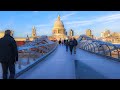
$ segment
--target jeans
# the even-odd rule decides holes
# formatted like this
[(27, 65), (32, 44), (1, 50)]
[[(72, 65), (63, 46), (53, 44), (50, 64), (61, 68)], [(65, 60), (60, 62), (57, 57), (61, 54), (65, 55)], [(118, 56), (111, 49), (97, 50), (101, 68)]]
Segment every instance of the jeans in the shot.
[(71, 55), (73, 50), (73, 45), (68, 46), (70, 47), (70, 49)]

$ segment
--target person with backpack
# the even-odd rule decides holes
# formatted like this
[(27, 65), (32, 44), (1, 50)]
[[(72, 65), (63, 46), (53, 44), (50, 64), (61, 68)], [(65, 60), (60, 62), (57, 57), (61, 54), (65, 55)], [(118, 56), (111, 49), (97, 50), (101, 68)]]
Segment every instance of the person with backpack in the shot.
[(74, 38), (73, 39), (74, 45), (73, 50), (74, 48), (74, 54), (76, 54), (76, 47), (78, 44), (77, 40)]
[(69, 42), (69, 46), (71, 54), (72, 56), (73, 46), (74, 48), (74, 43), (72, 39), (72, 37)]

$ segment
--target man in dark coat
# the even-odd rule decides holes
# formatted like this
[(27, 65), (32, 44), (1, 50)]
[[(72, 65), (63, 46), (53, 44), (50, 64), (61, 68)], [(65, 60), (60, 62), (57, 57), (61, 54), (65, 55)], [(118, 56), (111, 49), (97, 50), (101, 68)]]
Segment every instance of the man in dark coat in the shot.
[(3, 75), (3, 79), (7, 79), (8, 77), (8, 68), (10, 72), (9, 80), (10, 79), (14, 79), (15, 77), (15, 62), (18, 61), (18, 52), (16, 43), (13, 37), (11, 35), (10, 37), (11, 31), (10, 30), (6, 30), (5, 33), (4, 37), (0, 39), (0, 61), (2, 65)]
[(73, 39), (74, 45), (73, 49), (74, 47), (74, 54), (76, 54), (76, 47), (78, 44), (77, 40), (74, 38)]
[(69, 41), (69, 46), (71, 54), (72, 56), (73, 46), (74, 48), (74, 43), (72, 39), (72, 37)]
[(68, 51), (69, 41), (67, 39), (65, 42), (66, 50), (67, 53)]
[(59, 40), (59, 44), (61, 44), (61, 40)]
[(64, 38), (64, 44), (65, 46), (66, 41)]

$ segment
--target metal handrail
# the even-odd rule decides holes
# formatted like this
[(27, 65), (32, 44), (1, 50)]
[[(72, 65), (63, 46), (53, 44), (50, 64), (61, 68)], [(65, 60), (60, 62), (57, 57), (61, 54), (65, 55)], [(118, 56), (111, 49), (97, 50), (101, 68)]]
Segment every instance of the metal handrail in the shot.
[[(100, 40), (96, 40), (92, 38), (85, 35), (80, 35), (78, 40), (79, 46), (79, 48), (93, 53), (102, 55), (106, 56), (113, 58), (119, 59), (120, 61), (120, 45), (113, 44), (108, 42), (105, 42)], [(118, 57), (113, 57), (112, 53), (113, 54), (112, 52), (114, 51), (117, 51), (117, 54), (114, 54)], [(96, 46), (98, 48), (98, 52), (96, 52)], [(108, 55), (107, 53), (109, 53), (109, 56)], [(113, 47), (113, 49), (110, 48)], [(102, 53), (101, 51), (102, 49)], [(92, 42), (89, 42), (90, 41)]]
[[(54, 49), (57, 45), (57, 43), (55, 42), (53, 42), (45, 38), (46, 39), (36, 40), (35, 42), (35, 39), (32, 43), (31, 41), (31, 45), (24, 45), (20, 47), (18, 47), (19, 57), (18, 63), (15, 65), (19, 67), (15, 67), (19, 69), (18, 71), (22, 70), (23, 65), (25, 68), (26, 67), (30, 65), (31, 63), (35, 63), (33, 62), (37, 60), (38, 57), (39, 58), (45, 54), (49, 53), (50, 51)], [(43, 40), (47, 42), (44, 44), (38, 42), (44, 41)], [(23, 64), (26, 60), (26, 65), (25, 66)], [(40, 45), (36, 45), (36, 43), (40, 43), (38, 44)], [(26, 58), (25, 59), (25, 60), (22, 59)], [(36, 56), (37, 54), (37, 57)]]

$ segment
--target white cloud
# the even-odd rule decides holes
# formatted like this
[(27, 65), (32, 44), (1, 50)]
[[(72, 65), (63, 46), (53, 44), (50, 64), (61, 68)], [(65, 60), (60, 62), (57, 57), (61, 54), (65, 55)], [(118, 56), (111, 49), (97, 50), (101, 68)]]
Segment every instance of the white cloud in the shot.
[(108, 21), (116, 20), (120, 19), (120, 14), (114, 14), (105, 16), (101, 17), (98, 17), (95, 21), (101, 22)]
[[(69, 20), (69, 17), (74, 15), (78, 12), (71, 12), (73, 13), (66, 14), (62, 16), (60, 16), (61, 20)], [(51, 22), (52, 23), (58, 18), (56, 17), (52, 19)]]
[(112, 23), (116, 21), (120, 20), (120, 14), (114, 14), (110, 15), (98, 17), (90, 20), (79, 21), (77, 20), (75, 21), (71, 21), (65, 22), (65, 24), (70, 25), (72, 25), (72, 27), (77, 27), (75, 26), (79, 27), (77, 26), (83, 26), (92, 25), (98, 23), (99, 23), (103, 24), (101, 23), (105, 24)]
[(65, 15), (61, 17), (61, 20), (65, 20), (69, 18), (71, 16), (75, 15), (77, 13), (75, 12), (71, 13)]
[[(104, 30), (104, 28), (107, 28), (111, 30), (119, 30), (120, 26), (119, 28), (120, 23), (119, 25), (120, 22), (118, 22), (120, 19), (120, 15), (119, 13), (115, 14), (113, 14), (101, 16), (98, 17), (98, 16), (94, 18), (92, 16), (92, 20), (89, 16), (90, 19), (88, 20), (83, 20), (82, 18), (82, 22), (79, 17), (71, 17), (77, 13), (75, 12), (71, 12), (73, 13), (66, 14), (63, 16), (61, 16), (61, 20), (66, 20), (62, 22), (64, 23), (64, 24), (68, 31), (68, 28), (72, 28), (72, 29), (77, 31), (76, 33), (78, 36), (80, 31), (81, 34), (86, 32), (84, 30), (88, 28), (89, 27), (91, 28), (93, 26), (92, 30), (94, 31), (94, 34), (99, 34), (100, 36), (100, 32), (103, 32), (100, 30)], [(38, 35), (46, 34), (48, 35), (52, 33), (52, 28), (56, 19), (57, 19), (57, 17), (53, 18), (54, 17), (50, 17), (50, 21), (49, 19), (47, 23), (49, 24), (42, 24), (36, 25), (34, 26), (38, 29), (37, 30)], [(74, 20), (68, 20), (72, 18)], [(32, 11), (35, 12), (40, 12), (38, 11)], [(83, 28), (81, 27), (85, 27)], [(83, 29), (84, 29), (83, 31), (82, 28)], [(81, 28), (81, 31), (80, 30)]]
[(93, 24), (93, 21), (72, 21), (70, 22), (66, 22), (67, 25), (71, 25), (75, 27), (77, 26), (81, 26)]

